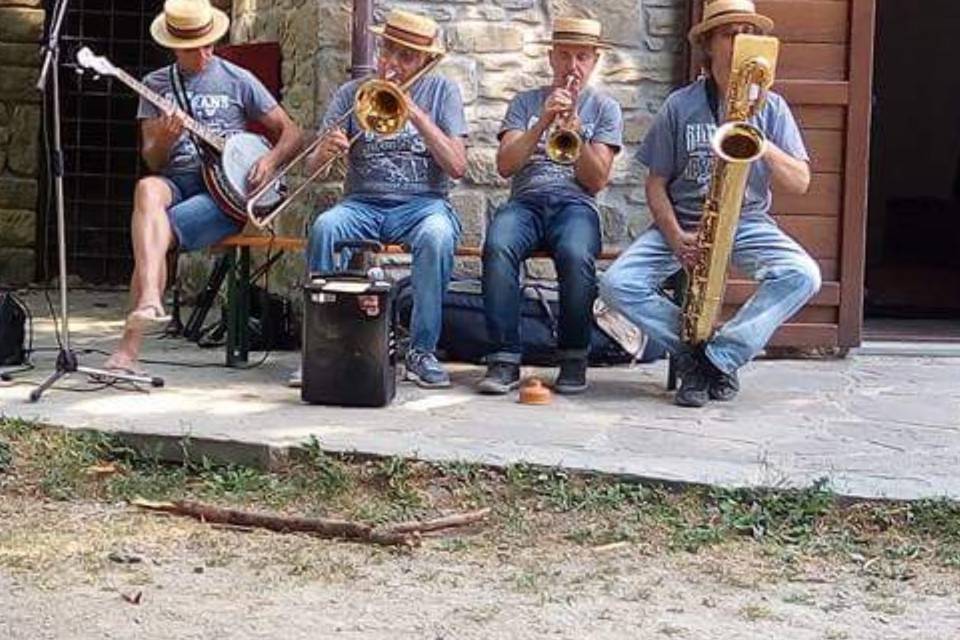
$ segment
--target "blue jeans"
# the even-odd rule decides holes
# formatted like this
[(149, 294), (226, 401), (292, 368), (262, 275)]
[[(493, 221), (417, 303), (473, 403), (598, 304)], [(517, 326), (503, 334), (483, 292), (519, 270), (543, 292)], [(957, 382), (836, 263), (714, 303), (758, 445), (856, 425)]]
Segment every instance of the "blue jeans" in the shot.
[(213, 245), (228, 236), (239, 232), (242, 226), (223, 213), (207, 190), (200, 172), (161, 176), (170, 187), (173, 194), (171, 206), (166, 211), (180, 250), (193, 251)]
[(455, 248), (461, 232), (461, 226), (455, 211), (446, 199), (435, 197), (415, 197), (401, 203), (370, 197), (350, 196), (317, 217), (310, 231), (308, 254), (308, 264), (311, 272), (334, 270), (334, 246), (338, 241), (352, 239), (366, 239), (405, 244), (412, 252), (412, 269), (413, 309), (411, 322), (412, 348), (432, 353), (436, 348), (442, 325), (442, 300), (452, 272)]
[[(762, 349), (776, 329), (796, 312), (819, 290), (821, 282), (819, 267), (803, 248), (787, 235), (768, 216), (750, 216), (741, 219), (735, 234), (731, 262), (742, 272), (759, 283), (758, 289), (730, 320), (717, 330), (705, 346), (705, 354), (716, 367), (727, 373), (732, 373), (749, 361)], [(660, 230), (653, 226), (641, 234), (627, 250), (615, 261), (601, 278), (599, 288), (601, 298), (644, 330), (650, 338), (659, 342), (682, 361), (692, 355), (691, 348), (679, 338), (680, 309), (659, 291), (662, 282), (681, 268)]]
[(592, 306), (596, 296), (596, 280), (595, 263), (601, 244), (599, 220), (596, 211), (586, 203), (556, 196), (548, 196), (535, 200), (509, 200), (497, 213), (489, 227), (483, 252), (483, 288), (487, 331), (494, 348), (488, 359), (492, 362), (520, 363), (522, 355), (520, 328), (521, 291), (520, 284), (520, 264), (541, 246), (549, 251), (555, 264), (559, 283), (559, 311), (558, 344), (561, 359), (578, 359), (587, 357), (592, 325)]

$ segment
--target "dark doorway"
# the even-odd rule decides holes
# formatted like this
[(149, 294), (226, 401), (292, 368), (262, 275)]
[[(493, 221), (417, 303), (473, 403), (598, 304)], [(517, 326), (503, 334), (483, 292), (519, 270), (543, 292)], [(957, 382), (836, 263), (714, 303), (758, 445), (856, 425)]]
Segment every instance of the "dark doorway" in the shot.
[[(68, 273), (90, 284), (115, 284), (128, 282), (133, 263), (130, 241), (130, 219), (133, 188), (142, 168), (138, 152), (137, 96), (118, 81), (76, 74), (75, 53), (81, 46), (90, 47), (95, 54), (106, 56), (117, 66), (137, 77), (168, 62), (168, 54), (152, 42), (149, 35), (149, 25), (162, 8), (163, 0), (71, 0), (63, 29), (60, 70), (62, 134), (65, 170), (64, 184)], [(38, 245), (41, 249), (40, 278), (57, 273), (56, 216), (51, 193), (41, 195)], [(52, 15), (53, 2), (47, 2), (48, 17)]]
[(960, 22), (960, 4), (954, 0), (928, 0), (920, 5), (899, 0), (878, 0), (874, 80), (874, 97), (865, 301), (865, 338), (960, 339), (960, 76), (954, 67), (960, 56), (960, 40), (954, 30)]

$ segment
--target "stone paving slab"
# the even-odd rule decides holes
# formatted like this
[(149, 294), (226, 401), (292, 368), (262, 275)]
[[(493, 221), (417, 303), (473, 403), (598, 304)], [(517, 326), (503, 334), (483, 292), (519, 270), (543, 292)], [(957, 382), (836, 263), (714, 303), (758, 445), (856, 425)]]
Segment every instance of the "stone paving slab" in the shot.
[[(148, 365), (151, 373), (165, 377), (166, 388), (144, 392), (108, 388), (86, 394), (66, 389), (90, 389), (82, 376), (71, 376), (33, 405), (26, 400), (30, 388), (53, 368), (53, 350), (36, 354), (37, 370), (0, 389), (0, 413), (75, 428), (91, 428), (155, 439), (188, 437), (210, 455), (263, 461), (314, 436), (329, 450), (411, 456), (431, 460), (464, 460), (502, 465), (520, 461), (672, 481), (741, 486), (803, 486), (825, 477), (834, 490), (845, 495), (888, 498), (960, 497), (960, 358), (852, 356), (842, 360), (772, 360), (753, 363), (742, 372), (743, 392), (734, 403), (714, 403), (699, 411), (674, 407), (665, 389), (666, 363), (590, 370), (591, 390), (577, 398), (558, 397), (547, 407), (524, 406), (509, 398), (484, 397), (472, 392), (483, 371), (470, 365), (452, 365), (453, 389), (427, 392), (404, 382), (394, 403), (387, 409), (351, 409), (305, 405), (283, 382), (298, 360), (298, 353), (273, 353), (262, 366), (249, 370), (223, 369), (223, 350), (203, 350), (181, 340), (150, 339), (145, 358), (183, 364)], [(118, 293), (84, 293), (71, 322), (75, 347), (109, 349), (118, 334)], [(50, 348), (54, 343), (49, 320), (38, 319), (37, 346)], [(97, 367), (103, 355), (81, 355), (81, 363)], [(36, 314), (43, 307), (35, 295), (30, 304)], [(553, 372), (528, 370), (549, 377)]]

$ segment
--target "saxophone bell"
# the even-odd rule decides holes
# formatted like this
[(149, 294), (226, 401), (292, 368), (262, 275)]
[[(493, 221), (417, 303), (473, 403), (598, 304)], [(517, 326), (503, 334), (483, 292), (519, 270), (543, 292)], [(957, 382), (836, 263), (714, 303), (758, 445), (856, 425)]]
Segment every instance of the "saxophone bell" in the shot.
[(766, 137), (759, 128), (745, 121), (730, 121), (717, 128), (711, 139), (711, 145), (714, 152), (723, 161), (734, 163), (750, 163), (760, 158), (766, 147)]

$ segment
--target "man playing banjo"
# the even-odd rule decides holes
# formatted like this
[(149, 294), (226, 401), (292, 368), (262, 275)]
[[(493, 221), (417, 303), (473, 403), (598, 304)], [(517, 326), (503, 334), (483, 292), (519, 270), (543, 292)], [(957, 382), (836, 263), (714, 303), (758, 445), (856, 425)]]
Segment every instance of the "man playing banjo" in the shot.
[[(167, 278), (166, 255), (173, 246), (189, 252), (209, 246), (240, 230), (240, 224), (221, 210), (206, 188), (201, 173), (201, 151), (185, 130), (183, 112), (165, 113), (141, 97), (137, 118), (141, 121), (143, 159), (154, 175), (142, 178), (135, 187), (132, 221), (132, 237), (135, 265), (131, 281), (131, 308), (120, 343), (104, 365), (106, 369), (129, 371), (134, 370), (145, 330), (166, 325), (170, 318), (163, 310), (162, 297)], [(264, 183), (300, 144), (300, 130), (268, 91), (249, 71), (215, 56), (212, 48), (229, 28), (229, 18), (206, 0), (166, 0), (163, 12), (152, 22), (151, 35), (158, 44), (173, 51), (176, 63), (147, 74), (143, 84), (174, 104), (187, 104), (192, 118), (219, 135), (243, 131), (247, 122), (260, 122), (277, 142), (273, 149), (256, 162), (247, 177), (249, 191)]]

